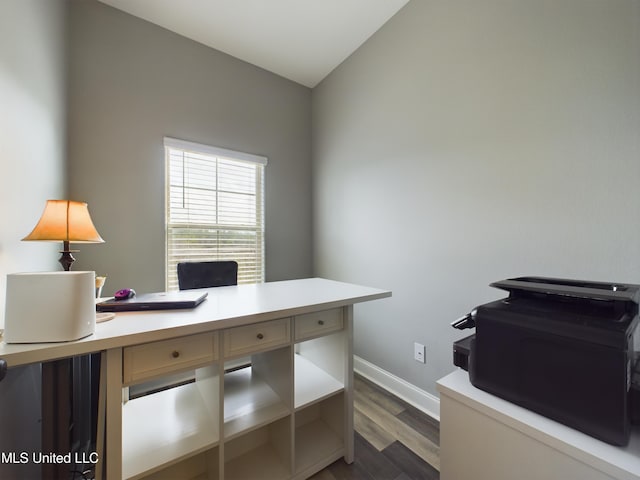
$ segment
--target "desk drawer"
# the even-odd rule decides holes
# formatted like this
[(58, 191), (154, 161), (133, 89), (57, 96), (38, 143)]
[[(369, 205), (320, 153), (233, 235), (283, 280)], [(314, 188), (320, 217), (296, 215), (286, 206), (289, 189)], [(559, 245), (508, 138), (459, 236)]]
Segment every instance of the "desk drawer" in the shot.
[(198, 367), (211, 362), (217, 359), (217, 333), (212, 332), (171, 339), (123, 348), (123, 381), (125, 385), (183, 370)]
[(342, 330), (343, 326), (342, 308), (332, 309), (300, 315), (295, 317), (295, 340), (298, 341), (319, 336), (325, 335), (334, 331)]
[(277, 347), (286, 345), (290, 343), (290, 318), (281, 319), (228, 329), (224, 333), (224, 354), (225, 358), (241, 355), (245, 355)]

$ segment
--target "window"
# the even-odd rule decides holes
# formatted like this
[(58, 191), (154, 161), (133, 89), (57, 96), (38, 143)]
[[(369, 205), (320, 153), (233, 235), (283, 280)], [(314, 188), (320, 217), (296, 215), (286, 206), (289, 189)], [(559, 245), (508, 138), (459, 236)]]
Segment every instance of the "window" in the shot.
[(264, 157), (169, 138), (165, 138), (166, 172), (167, 191), (166, 196), (166, 290), (176, 290), (178, 286), (176, 269), (179, 262), (189, 261), (234, 260), (238, 262), (238, 284), (264, 282), (264, 196), (263, 171), (268, 159)]

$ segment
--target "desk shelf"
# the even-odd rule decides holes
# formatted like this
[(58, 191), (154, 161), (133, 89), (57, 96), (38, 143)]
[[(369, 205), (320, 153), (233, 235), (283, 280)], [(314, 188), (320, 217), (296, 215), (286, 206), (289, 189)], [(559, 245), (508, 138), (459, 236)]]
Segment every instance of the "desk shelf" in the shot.
[(309, 406), (296, 412), (295, 417), (295, 472), (301, 478), (307, 478), (305, 472), (313, 473), (345, 455), (344, 393), (342, 392), (320, 402), (316, 402)]
[(290, 410), (282, 399), (265, 380), (250, 367), (247, 367), (224, 375), (224, 434), (225, 440), (231, 440), (237, 436), (265, 425), (290, 414)]
[(219, 457), (219, 448), (214, 448), (188, 458), (180, 462), (159, 470), (144, 477), (144, 480), (217, 480), (220, 478), (218, 465)]
[(261, 428), (252, 431), (225, 444), (225, 460), (224, 475), (225, 479), (234, 479), (243, 480), (255, 478), (274, 479), (288, 479), (291, 475), (289, 466), (292, 457), (290, 425), (291, 421), (290, 417), (286, 417)]
[(311, 361), (300, 354), (296, 354), (294, 358), (295, 384), (295, 407), (296, 411), (316, 402), (321, 401), (344, 390), (344, 383), (336, 379), (324, 371)]
[[(351, 342), (352, 334), (351, 306), (307, 314), (234, 328), (232, 332), (222, 329), (218, 335), (176, 340), (176, 345), (198, 343), (203, 351), (212, 352), (209, 363), (196, 369), (194, 382), (139, 397), (122, 403), (122, 470), (124, 479), (168, 480), (219, 480), (261, 478), (295, 480), (307, 478), (341, 457), (351, 461), (353, 453), (352, 420)], [(190, 350), (174, 348), (173, 343), (165, 340), (157, 344), (161, 352), (156, 352), (154, 342), (134, 347), (128, 351), (141, 352), (148, 358), (158, 357), (167, 364), (167, 375), (175, 370), (174, 356), (179, 360), (193, 354)], [(225, 364), (247, 355), (251, 365), (225, 372)], [(163, 378), (161, 368), (154, 370), (153, 378)], [(131, 383), (123, 379), (122, 387)], [(212, 348), (209, 338), (215, 339)]]
[(136, 479), (209, 449), (217, 445), (219, 441), (217, 418), (211, 416), (199, 389), (195, 382), (166, 390), (158, 393), (137, 398), (124, 403), (122, 410), (123, 420), (122, 442), (123, 450), (123, 479)]

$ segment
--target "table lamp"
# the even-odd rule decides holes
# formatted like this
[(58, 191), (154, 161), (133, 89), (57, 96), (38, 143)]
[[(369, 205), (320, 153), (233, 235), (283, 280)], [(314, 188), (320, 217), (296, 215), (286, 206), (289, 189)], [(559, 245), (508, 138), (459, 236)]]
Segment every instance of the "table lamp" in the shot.
[(92, 222), (88, 209), (87, 203), (68, 200), (48, 200), (41, 218), (31, 233), (21, 240), (26, 241), (63, 241), (63, 249), (59, 260), (65, 271), (69, 271), (72, 264), (75, 260), (72, 254), (75, 250), (70, 250), (70, 243), (104, 243)]

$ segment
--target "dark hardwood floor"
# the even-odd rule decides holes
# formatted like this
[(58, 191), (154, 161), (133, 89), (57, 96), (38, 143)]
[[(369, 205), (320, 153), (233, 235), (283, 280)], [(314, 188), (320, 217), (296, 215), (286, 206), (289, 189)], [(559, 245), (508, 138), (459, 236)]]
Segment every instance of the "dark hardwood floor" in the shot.
[(426, 480), (439, 479), (439, 422), (356, 374), (355, 379), (354, 411), (355, 437), (355, 460), (351, 466), (339, 460), (312, 477), (312, 480)]

